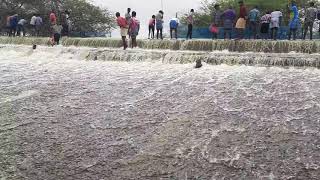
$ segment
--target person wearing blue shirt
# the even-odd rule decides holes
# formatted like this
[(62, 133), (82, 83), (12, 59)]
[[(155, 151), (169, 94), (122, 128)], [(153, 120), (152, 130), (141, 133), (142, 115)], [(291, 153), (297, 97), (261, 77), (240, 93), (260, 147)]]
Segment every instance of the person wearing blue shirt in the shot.
[(10, 27), (9, 36), (15, 36), (16, 34), (18, 22), (18, 14), (16, 14), (10, 17)]
[(299, 12), (295, 2), (292, 2), (290, 10), (292, 11), (294, 15), (292, 19), (289, 24), (289, 35), (288, 40), (291, 40), (291, 36), (293, 35), (293, 40), (296, 40), (297, 32), (298, 29), (300, 25), (299, 14)]

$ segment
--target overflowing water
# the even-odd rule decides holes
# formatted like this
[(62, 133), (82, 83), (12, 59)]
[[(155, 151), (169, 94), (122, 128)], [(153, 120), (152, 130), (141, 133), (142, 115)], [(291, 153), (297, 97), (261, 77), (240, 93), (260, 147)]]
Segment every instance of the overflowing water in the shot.
[[(29, 46), (0, 46), (0, 179), (84, 179), (255, 179), (320, 179), (320, 70), (310, 65), (300, 68), (292, 67), (295, 62), (318, 62), (318, 55), (298, 54), (272, 54), (254, 53), (204, 52), (157, 50), (130, 50), (125, 52), (118, 49), (104, 49), (69, 47), (38, 47), (35, 51)], [(271, 66), (257, 57), (270, 61), (285, 59), (296, 59), (283, 67), (261, 67), (256, 65)], [(202, 57), (206, 63), (201, 69), (194, 69), (194, 60)], [(209, 60), (215, 57), (222, 60)]]
[[(277, 53), (287, 53), (291, 52), (306, 53), (320, 53), (320, 41), (279, 41), (257, 40), (244, 40), (240, 41), (230, 40), (194, 40), (190, 41), (180, 40), (149, 40), (139, 39), (138, 42), (138, 46), (143, 49), (159, 49), (182, 50), (205, 51), (216, 51), (227, 50), (231, 52), (254, 52)], [(76, 46), (99, 47), (117, 48), (121, 47), (121, 42), (119, 39), (99, 38), (63, 38), (61, 43), (65, 46)], [(0, 37), (0, 44), (26, 44), (30, 45), (34, 44), (43, 45), (49, 45), (50, 43), (49, 38), (31, 38), (15, 37), (17, 38)]]

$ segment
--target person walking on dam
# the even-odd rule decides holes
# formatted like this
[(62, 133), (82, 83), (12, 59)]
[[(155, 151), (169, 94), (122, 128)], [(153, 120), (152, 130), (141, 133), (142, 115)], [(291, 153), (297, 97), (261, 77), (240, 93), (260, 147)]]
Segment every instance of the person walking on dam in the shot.
[(120, 33), (122, 40), (122, 42), (124, 50), (126, 50), (128, 46), (127, 44), (126, 37), (128, 34), (128, 29), (129, 27), (127, 22), (125, 18), (120, 16), (120, 13), (118, 12), (116, 13), (116, 17), (117, 19), (116, 20), (118, 25), (120, 28)]

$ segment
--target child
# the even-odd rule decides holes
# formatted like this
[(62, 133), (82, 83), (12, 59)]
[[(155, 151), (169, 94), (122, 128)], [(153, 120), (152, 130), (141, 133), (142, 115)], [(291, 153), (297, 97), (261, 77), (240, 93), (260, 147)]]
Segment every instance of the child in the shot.
[(151, 19), (149, 21), (149, 30), (148, 39), (150, 39), (150, 35), (152, 39), (154, 39), (155, 29), (155, 15), (153, 15)]

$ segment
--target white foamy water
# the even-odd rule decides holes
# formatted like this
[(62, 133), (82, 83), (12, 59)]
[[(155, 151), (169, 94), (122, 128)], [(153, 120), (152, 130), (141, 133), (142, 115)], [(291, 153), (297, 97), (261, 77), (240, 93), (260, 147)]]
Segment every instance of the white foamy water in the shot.
[[(12, 179), (161, 179), (261, 179), (265, 178), (282, 179), (315, 179), (319, 178), (320, 156), (320, 70), (313, 68), (302, 68), (261, 67), (238, 65), (231, 66), (223, 64), (214, 66), (205, 63), (202, 69), (194, 69), (192, 64), (186, 62), (170, 64), (164, 62), (156, 51), (141, 51), (142, 54), (149, 54), (150, 60), (136, 59), (132, 61), (108, 61), (107, 51), (115, 55), (121, 51), (84, 48), (40, 47), (34, 51), (25, 46), (0, 47), (0, 158), (0, 173), (0, 177)], [(99, 61), (87, 61), (90, 52), (94, 52)], [(134, 57), (136, 50), (127, 52), (126, 59)]]

